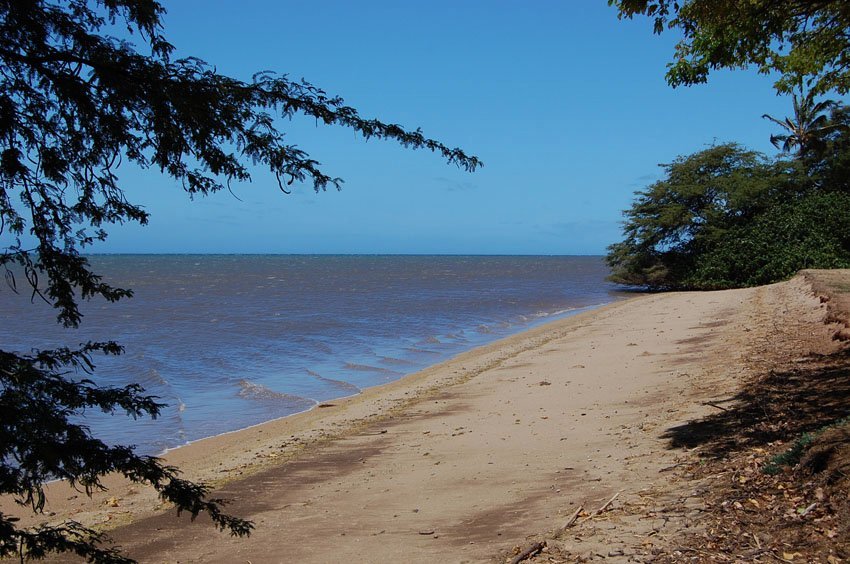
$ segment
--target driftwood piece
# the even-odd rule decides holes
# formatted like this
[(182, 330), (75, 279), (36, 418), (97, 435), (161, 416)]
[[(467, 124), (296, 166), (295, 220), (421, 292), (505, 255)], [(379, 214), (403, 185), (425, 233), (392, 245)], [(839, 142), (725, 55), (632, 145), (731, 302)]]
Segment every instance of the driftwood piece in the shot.
[(588, 519), (598, 515), (605, 511), (616, 499), (618, 497), (622, 490), (616, 493), (598, 509), (589, 516)]
[(545, 541), (540, 542), (536, 542), (534, 543), (518, 554), (511, 560), (510, 564), (517, 564), (535, 555), (541, 551), (546, 545)]
[(580, 514), (584, 509), (584, 508), (581, 504), (565, 523), (562, 527), (559, 528), (555, 535), (555, 539), (556, 538), (563, 534), (566, 530), (573, 526), (577, 521)]

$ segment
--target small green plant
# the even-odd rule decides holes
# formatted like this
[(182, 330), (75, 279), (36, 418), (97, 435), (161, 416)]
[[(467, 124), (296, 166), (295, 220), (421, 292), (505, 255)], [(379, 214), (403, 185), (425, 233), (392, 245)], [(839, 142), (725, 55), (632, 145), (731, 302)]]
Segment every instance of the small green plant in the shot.
[(799, 463), (808, 447), (813, 443), (815, 439), (826, 431), (830, 429), (842, 426), (850, 423), (850, 416), (848, 416), (826, 425), (810, 433), (803, 433), (787, 450), (772, 457), (762, 469), (762, 472), (769, 475), (775, 475), (781, 472), (781, 467), (786, 466), (791, 467)]

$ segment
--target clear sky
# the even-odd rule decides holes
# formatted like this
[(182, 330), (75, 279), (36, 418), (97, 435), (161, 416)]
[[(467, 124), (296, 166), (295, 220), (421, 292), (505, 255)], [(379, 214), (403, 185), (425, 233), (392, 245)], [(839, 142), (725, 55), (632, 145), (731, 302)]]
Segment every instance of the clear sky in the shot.
[(144, 205), (153, 216), (148, 227), (115, 226), (108, 241), (90, 249), (94, 252), (597, 254), (619, 239), (621, 214), (637, 191), (660, 176), (658, 165), (716, 142), (731, 141), (774, 155), (768, 136), (776, 132), (761, 114), (783, 116), (790, 112), (790, 100), (775, 96), (770, 79), (749, 71), (716, 73), (708, 85), (673, 90), (663, 78), (677, 36), (653, 36), (649, 20), (620, 21), (605, 0), (517, 1), (471, 0), (388, 1), (165, 0), (165, 34), (183, 56), (195, 55), (215, 65), (219, 71), (247, 80), (258, 70), (273, 70), (309, 81), (359, 109), (361, 115), (424, 130), (425, 134), (479, 156), (486, 165), (472, 175), (446, 163), (432, 153), (403, 149), (389, 142), (360, 140), (351, 131), (302, 120), (281, 123), (289, 138), (323, 164), (327, 173), (345, 179), (344, 190), (315, 194), (309, 185), (296, 186), (293, 195), (282, 194), (271, 176), (258, 172), (252, 183), (234, 186), (240, 201), (226, 192), (191, 201), (174, 182), (153, 172), (121, 171), (130, 200)]

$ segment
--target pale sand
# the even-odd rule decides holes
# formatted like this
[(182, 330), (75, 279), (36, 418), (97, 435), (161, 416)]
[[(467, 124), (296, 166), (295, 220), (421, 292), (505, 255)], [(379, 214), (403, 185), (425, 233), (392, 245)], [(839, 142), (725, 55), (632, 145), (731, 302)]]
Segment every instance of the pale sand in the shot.
[[(669, 503), (688, 508), (687, 493), (664, 472), (688, 454), (670, 448), (664, 431), (715, 409), (704, 403), (720, 401), (737, 387), (750, 337), (767, 296), (781, 296), (779, 307), (796, 307), (816, 320), (823, 310), (799, 278), (787, 283), (761, 288), (718, 292), (644, 295), (542, 326), (478, 349), (398, 381), (315, 410), (231, 434), (204, 440), (168, 453), (166, 460), (181, 467), (189, 478), (224, 484), (215, 495), (235, 499), (228, 511), (255, 521), (256, 529), (249, 539), (233, 539), (212, 529), (204, 518), (193, 524), (170, 513), (150, 516), (158, 504), (147, 489), (110, 480), (110, 491), (86, 502), (72, 496), (61, 483), (50, 489), (48, 510), (92, 524), (136, 521), (111, 533), (131, 556), (143, 562), (467, 562), (502, 560), (511, 547), (527, 545), (528, 539), (550, 537), (581, 504), (592, 510), (620, 491), (612, 507), (626, 516), (630, 507)], [(597, 540), (562, 535), (558, 542), (567, 550), (603, 551), (623, 560), (662, 527), (656, 520), (635, 518), (620, 532), (614, 522), (587, 523), (601, 530)], [(2, 502), (0, 511), (11, 511), (8, 501)]]

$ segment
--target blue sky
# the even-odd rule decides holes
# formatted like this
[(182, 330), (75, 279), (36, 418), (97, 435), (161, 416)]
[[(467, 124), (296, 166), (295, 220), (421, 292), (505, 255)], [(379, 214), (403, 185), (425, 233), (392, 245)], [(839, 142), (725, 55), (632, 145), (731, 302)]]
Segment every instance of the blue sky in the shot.
[(749, 71), (716, 73), (708, 85), (674, 90), (665, 83), (664, 72), (677, 36), (652, 34), (650, 20), (620, 21), (605, 0), (515, 1), (343, 1), (303, 2), (252, 0), (166, 0), (165, 34), (183, 56), (195, 55), (215, 65), (218, 70), (247, 80), (258, 70), (273, 70), (309, 81), (357, 108), (363, 116), (401, 124), (481, 157), (486, 166), (471, 175), (427, 152), (405, 150), (389, 142), (360, 140), (350, 131), (297, 120), (280, 124), (294, 142), (323, 164), (327, 173), (345, 179), (344, 190), (315, 194), (309, 185), (296, 186), (293, 195), (282, 195), (271, 176), (258, 171), (252, 183), (233, 187), (241, 202), (226, 192), (191, 201), (174, 182), (151, 171), (121, 170), (129, 199), (145, 206), (152, 216), (148, 227), (115, 226), (107, 242), (90, 249), (95, 252), (600, 254), (620, 236), (621, 211), (630, 205), (634, 192), (660, 177), (658, 165), (713, 143), (731, 140), (774, 155), (768, 136), (775, 131), (761, 114), (783, 116), (790, 111), (790, 100), (775, 96), (770, 79)]

